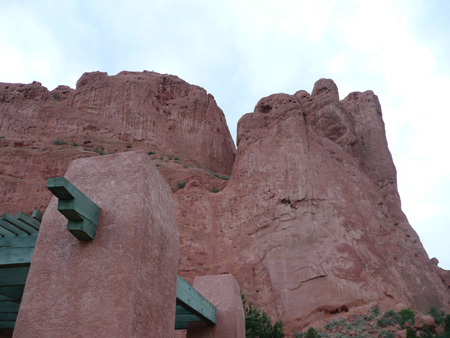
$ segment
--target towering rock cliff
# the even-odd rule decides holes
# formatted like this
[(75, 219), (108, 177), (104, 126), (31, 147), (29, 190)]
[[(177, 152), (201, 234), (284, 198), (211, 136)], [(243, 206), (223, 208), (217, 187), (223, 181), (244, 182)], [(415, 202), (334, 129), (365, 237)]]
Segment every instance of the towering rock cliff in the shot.
[(235, 275), (248, 298), (274, 316), (283, 319), (289, 330), (298, 329), (311, 322), (324, 320), (343, 312), (357, 312), (377, 304), (386, 309), (401, 303), (423, 311), (433, 305), (450, 310), (450, 292), (448, 288), (448, 273), (429, 260), (419, 239), (402, 212), (396, 182), (396, 171), (387, 144), (380, 105), (374, 92), (352, 93), (340, 101), (337, 86), (330, 80), (322, 79), (317, 81), (311, 94), (300, 90), (293, 95), (277, 94), (261, 99), (252, 113), (244, 115), (239, 122), (236, 151), (223, 115), (211, 96), (199, 87), (189, 85), (176, 77), (147, 72), (141, 73), (122, 72), (115, 76), (98, 73), (84, 74), (74, 90), (62, 85), (50, 93), (38, 83), (27, 85), (0, 84), (0, 211), (27, 211), (36, 206), (45, 207), (49, 197), (44, 187), (46, 178), (62, 174), (72, 158), (145, 148), (173, 189), (180, 234), (180, 253), (179, 274), (191, 281), (195, 275), (230, 273)]
[[(34, 208), (45, 208), (51, 195), (45, 190), (45, 180), (49, 177), (62, 175), (71, 161), (75, 158), (131, 150), (144, 149), (154, 154), (154, 158), (174, 188), (178, 179), (184, 179), (185, 174), (179, 174), (175, 168), (190, 165), (212, 172), (230, 175), (235, 154), (235, 147), (222, 112), (211, 95), (198, 86), (190, 85), (177, 77), (144, 71), (140, 72), (122, 72), (113, 77), (101, 72), (86, 73), (78, 80), (76, 90), (61, 85), (51, 92), (37, 82), (28, 85), (0, 83), (0, 171), (1, 211), (30, 211)], [(177, 163), (165, 163), (170, 159), (185, 159)], [(186, 173), (196, 176), (202, 173)]]
[(253, 112), (242, 117), (238, 125), (237, 154), (230, 182), (220, 194), (204, 198), (205, 193), (198, 191), (185, 191), (176, 194), (179, 205), (182, 238), (188, 243), (181, 247), (184, 259), (181, 265), (186, 273), (229, 272), (237, 275), (246, 294), (271, 314), (283, 318), (289, 328), (298, 328), (307, 323), (341, 312), (356, 312), (376, 304), (386, 309), (400, 303), (422, 310), (428, 310), (432, 304), (448, 308), (450, 304), (450, 294), (428, 257), (417, 235), (401, 210), (396, 184), (396, 170), (387, 146), (379, 101), (372, 92), (353, 93), (340, 102), (336, 86), (331, 80), (322, 80), (315, 84), (312, 94), (301, 91), (294, 95), (278, 94), (261, 99)]

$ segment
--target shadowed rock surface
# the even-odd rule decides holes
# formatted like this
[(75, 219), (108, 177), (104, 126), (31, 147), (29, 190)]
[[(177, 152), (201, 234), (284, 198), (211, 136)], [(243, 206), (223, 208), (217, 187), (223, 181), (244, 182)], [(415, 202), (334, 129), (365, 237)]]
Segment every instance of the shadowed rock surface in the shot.
[[(402, 212), (397, 188), (396, 171), (387, 144), (379, 99), (371, 91), (351, 93), (341, 101), (334, 81), (323, 79), (317, 81), (311, 94), (303, 90), (292, 95), (276, 94), (261, 99), (256, 105), (254, 112), (243, 116), (238, 125), (236, 151), (223, 115), (211, 96), (199, 87), (190, 85), (176, 77), (147, 72), (142, 73), (122, 72), (115, 76), (98, 73), (83, 74), (75, 90), (62, 86), (50, 92), (40, 85), (0, 84), (0, 167), (0, 211), (29, 211), (34, 207), (46, 207), (50, 194), (45, 191), (45, 178), (62, 174), (72, 159), (116, 151), (146, 149), (173, 190), (180, 236), (179, 274), (191, 282), (196, 275), (233, 274), (248, 298), (276, 318), (282, 318), (288, 331), (299, 329), (312, 322), (326, 321), (343, 313), (358, 313), (378, 303), (383, 310), (400, 303), (421, 310), (428, 310), (431, 305), (450, 310), (450, 295), (447, 272), (430, 261), (417, 235)], [(66, 141), (66, 145), (54, 144), (57, 139)]]

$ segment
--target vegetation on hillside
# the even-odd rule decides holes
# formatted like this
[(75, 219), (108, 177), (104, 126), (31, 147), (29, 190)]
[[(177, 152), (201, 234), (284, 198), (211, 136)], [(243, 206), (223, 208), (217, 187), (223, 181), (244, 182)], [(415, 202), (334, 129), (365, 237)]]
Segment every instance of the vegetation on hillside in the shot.
[(272, 325), (272, 321), (265, 311), (260, 310), (250, 302), (247, 306), (247, 302), (244, 294), (241, 294), (242, 298), (245, 315), (246, 337), (249, 338), (281, 338), (285, 336), (283, 332), (283, 325), (281, 320), (277, 321)]
[(363, 338), (367, 337), (390, 338), (396, 337), (396, 332), (404, 330), (407, 338), (450, 338), (450, 315), (438, 310), (436, 307), (431, 307), (428, 314), (432, 316), (436, 325), (430, 326), (425, 324), (420, 328), (414, 326), (417, 313), (410, 309), (406, 309), (396, 312), (392, 310), (387, 311), (383, 314), (380, 313), (378, 306), (374, 306), (369, 313), (358, 315), (353, 315), (339, 320), (333, 319), (322, 328), (317, 329), (310, 326), (305, 332), (294, 333), (294, 338), (336, 338), (359, 337)]

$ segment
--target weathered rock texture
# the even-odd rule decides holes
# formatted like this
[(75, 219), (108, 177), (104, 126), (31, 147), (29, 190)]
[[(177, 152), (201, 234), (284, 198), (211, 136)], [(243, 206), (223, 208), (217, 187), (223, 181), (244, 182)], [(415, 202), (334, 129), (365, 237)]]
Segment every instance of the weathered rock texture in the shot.
[[(1, 153), (0, 199), (6, 211), (29, 211), (33, 206), (44, 205), (48, 202), (43, 179), (63, 172), (72, 158), (97, 155), (102, 152), (144, 149), (157, 152), (150, 155), (173, 190), (180, 236), (180, 254), (179, 274), (192, 283), (195, 276), (232, 273), (249, 299), (277, 318), (282, 318), (289, 331), (343, 312), (357, 312), (376, 304), (387, 309), (399, 303), (426, 311), (431, 305), (450, 309), (450, 294), (446, 274), (430, 262), (418, 237), (402, 212), (396, 184), (396, 171), (387, 144), (380, 105), (373, 91), (351, 93), (340, 101), (337, 87), (331, 80), (321, 79), (314, 86), (312, 94), (300, 90), (293, 95), (277, 94), (261, 99), (253, 112), (242, 117), (238, 125), (236, 158), (233, 163), (235, 149), (222, 113), (205, 91), (175, 77), (153, 73), (122, 73), (111, 77), (101, 73), (84, 74), (78, 82), (76, 90), (61, 86), (50, 93), (37, 83), (29, 85), (0, 85), (0, 137)], [(60, 146), (48, 142), (61, 137), (69, 143)]]
[[(177, 77), (150, 72), (122, 72), (114, 76), (109, 76), (104, 72), (85, 73), (79, 80), (75, 90), (65, 86), (60, 86), (50, 92), (37, 81), (27, 85), (0, 83), (0, 176), (1, 208), (10, 212), (27, 211), (37, 207), (44, 209), (49, 201), (50, 195), (45, 188), (45, 178), (63, 175), (69, 164), (75, 158), (93, 156), (106, 153), (143, 149), (153, 153), (153, 157), (175, 190), (179, 180), (208, 173), (230, 174), (235, 154), (235, 148), (223, 114), (212, 96), (200, 87), (190, 85)], [(185, 166), (192, 168), (192, 173), (179, 174), (176, 169)], [(221, 183), (212, 183), (198, 177), (200, 183), (210, 188)]]
[(379, 101), (372, 92), (352, 93), (346, 99), (339, 101), (336, 85), (329, 79), (316, 82), (312, 95), (302, 91), (294, 95), (278, 94), (261, 99), (253, 112), (242, 117), (238, 125), (237, 154), (231, 178), (225, 189), (218, 194), (205, 197), (206, 193), (199, 190), (183, 190), (176, 194), (182, 243), (181, 266), (183, 273), (191, 275), (228, 272), (236, 275), (241, 286), (250, 298), (274, 316), (283, 318), (290, 329), (343, 312), (355, 312), (375, 304), (387, 309), (400, 302), (417, 309), (426, 310), (433, 304), (447, 309), (450, 305), (450, 294), (430, 262), (417, 235), (411, 227), (401, 209), (396, 183), (396, 171), (387, 146)]

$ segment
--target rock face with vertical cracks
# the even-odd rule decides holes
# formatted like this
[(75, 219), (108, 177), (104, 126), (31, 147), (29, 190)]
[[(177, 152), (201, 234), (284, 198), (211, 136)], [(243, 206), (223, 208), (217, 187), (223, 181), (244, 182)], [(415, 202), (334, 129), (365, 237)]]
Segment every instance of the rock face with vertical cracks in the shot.
[(283, 319), (289, 330), (298, 329), (314, 321), (329, 319), (331, 315), (342, 312), (356, 312), (379, 303), (383, 309), (391, 308), (397, 303), (403, 303), (417, 309), (428, 310), (431, 304), (446, 308), (450, 307), (450, 294), (427, 255), (417, 235), (402, 212), (396, 184), (396, 171), (387, 145), (380, 105), (376, 96), (371, 91), (351, 94), (340, 102), (336, 85), (331, 80), (321, 79), (315, 85), (311, 95), (302, 90), (293, 95), (277, 94), (263, 98), (257, 104), (253, 113), (243, 115), (238, 124), (237, 153), (230, 181), (222, 192), (215, 195), (192, 189), (177, 195), (182, 244), (181, 272), (186, 275), (228, 273), (236, 275), (243, 290), (250, 299), (274, 316)]
[(317, 81), (311, 94), (301, 89), (293, 95), (277, 94), (262, 98), (256, 105), (254, 112), (243, 116), (238, 125), (236, 151), (222, 112), (205, 90), (188, 84), (177, 77), (149, 72), (122, 72), (115, 76), (97, 72), (84, 74), (73, 89), (63, 85), (50, 92), (40, 84), (0, 84), (0, 212), (30, 211), (35, 207), (45, 208), (51, 194), (44, 188), (47, 177), (63, 175), (72, 159), (123, 151), (145, 149), (172, 188), (180, 234), (179, 274), (192, 283), (195, 276), (230, 273), (234, 275), (247, 298), (274, 317), (283, 319), (287, 332), (297, 330), (313, 322), (327, 321), (343, 312), (356, 313), (377, 304), (384, 310), (400, 302), (419, 310), (428, 310), (431, 305), (450, 310), (449, 273), (430, 261), (417, 235), (402, 212), (396, 182), (396, 171), (387, 144), (380, 105), (373, 91), (351, 93), (341, 101), (334, 81), (323, 79)]

